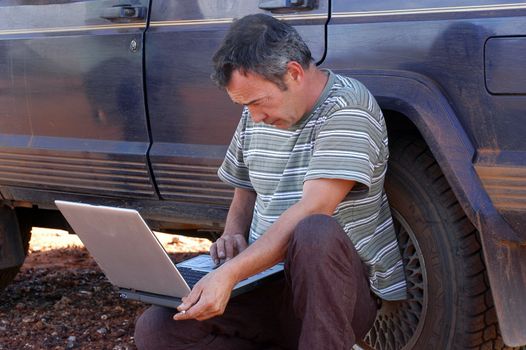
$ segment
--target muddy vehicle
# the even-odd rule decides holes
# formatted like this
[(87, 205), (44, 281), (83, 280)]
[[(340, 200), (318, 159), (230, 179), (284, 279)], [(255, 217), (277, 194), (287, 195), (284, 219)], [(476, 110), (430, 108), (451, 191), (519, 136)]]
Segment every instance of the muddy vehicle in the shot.
[(241, 112), (210, 80), (211, 58), (233, 19), (251, 13), (268, 13), (295, 26), (308, 43), (319, 66), (359, 79), (373, 92), (383, 110), (388, 125), (391, 157), (386, 184), (409, 285), (409, 299), (402, 302), (385, 302), (365, 342), (375, 349), (501, 349), (526, 345), (526, 99), (526, 6), (525, 2), (488, 0), (362, 1), (332, 0), (5, 0), (0, 2), (0, 197), (0, 286), (5, 286), (12, 280), (26, 256), (31, 226), (69, 228), (52, 203), (57, 199), (138, 209), (155, 230), (213, 236), (221, 231), (233, 191), (215, 176)]

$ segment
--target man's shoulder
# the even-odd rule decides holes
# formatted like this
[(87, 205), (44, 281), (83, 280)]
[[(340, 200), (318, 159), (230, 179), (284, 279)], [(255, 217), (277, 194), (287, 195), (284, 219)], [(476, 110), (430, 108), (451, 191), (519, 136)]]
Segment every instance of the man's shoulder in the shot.
[(382, 118), (381, 109), (373, 96), (366, 86), (358, 80), (354, 78), (333, 73), (333, 83), (330, 92), (324, 102), (323, 106), (320, 111), (321, 117), (327, 118), (341, 110), (349, 110), (362, 111), (373, 116), (374, 119), (379, 120)]
[(365, 85), (358, 80), (349, 76), (340, 75), (340, 74), (333, 73), (335, 78), (335, 85), (338, 85), (338, 88), (342, 91), (346, 91), (350, 93), (360, 93), (369, 92)]
[(344, 104), (346, 107), (368, 109), (373, 101), (375, 105), (376, 103), (373, 96), (366, 86), (358, 80), (354, 78), (341, 75), (335, 73), (335, 81), (333, 86), (333, 90), (330, 96), (340, 99), (340, 103)]

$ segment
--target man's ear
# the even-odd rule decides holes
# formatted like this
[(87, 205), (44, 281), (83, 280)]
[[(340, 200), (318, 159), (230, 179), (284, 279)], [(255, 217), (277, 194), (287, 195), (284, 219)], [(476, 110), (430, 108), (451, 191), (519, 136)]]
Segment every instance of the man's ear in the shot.
[(298, 62), (294, 61), (291, 61), (287, 63), (287, 73), (289, 76), (290, 80), (294, 82), (299, 83), (303, 80), (305, 73), (305, 72), (302, 66)]

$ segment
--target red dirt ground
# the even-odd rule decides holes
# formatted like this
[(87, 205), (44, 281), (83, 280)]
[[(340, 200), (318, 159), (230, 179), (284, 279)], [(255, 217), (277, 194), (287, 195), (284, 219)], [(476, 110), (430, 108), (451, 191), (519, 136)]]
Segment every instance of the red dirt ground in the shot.
[[(134, 320), (148, 306), (138, 302), (121, 300), (115, 289), (108, 281), (77, 237), (61, 231), (34, 228), (28, 256), (20, 272), (13, 283), (0, 293), (0, 350), (39, 349), (107, 349), (115, 350), (136, 349), (133, 340)], [(211, 241), (172, 235), (158, 234), (159, 239), (167, 251), (179, 261), (199, 252), (207, 252)]]

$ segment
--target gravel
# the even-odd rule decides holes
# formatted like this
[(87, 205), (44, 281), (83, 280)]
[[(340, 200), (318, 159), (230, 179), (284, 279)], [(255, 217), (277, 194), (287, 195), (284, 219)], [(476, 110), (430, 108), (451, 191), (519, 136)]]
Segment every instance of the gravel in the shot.
[[(116, 288), (111, 285), (84, 247), (78, 245), (67, 247), (54, 248), (53, 244), (39, 242), (34, 245), (40, 250), (31, 250), (24, 265), (13, 283), (0, 293), (0, 350), (39, 349), (96, 349), (127, 350), (136, 349), (133, 339), (134, 321), (148, 305), (142, 303), (120, 299)], [(193, 252), (188, 252), (184, 243), (187, 238), (177, 238), (164, 244), (178, 262), (195, 254), (195, 250), (204, 251), (208, 249), (209, 242), (192, 242)], [(54, 236), (60, 241), (60, 235)]]

